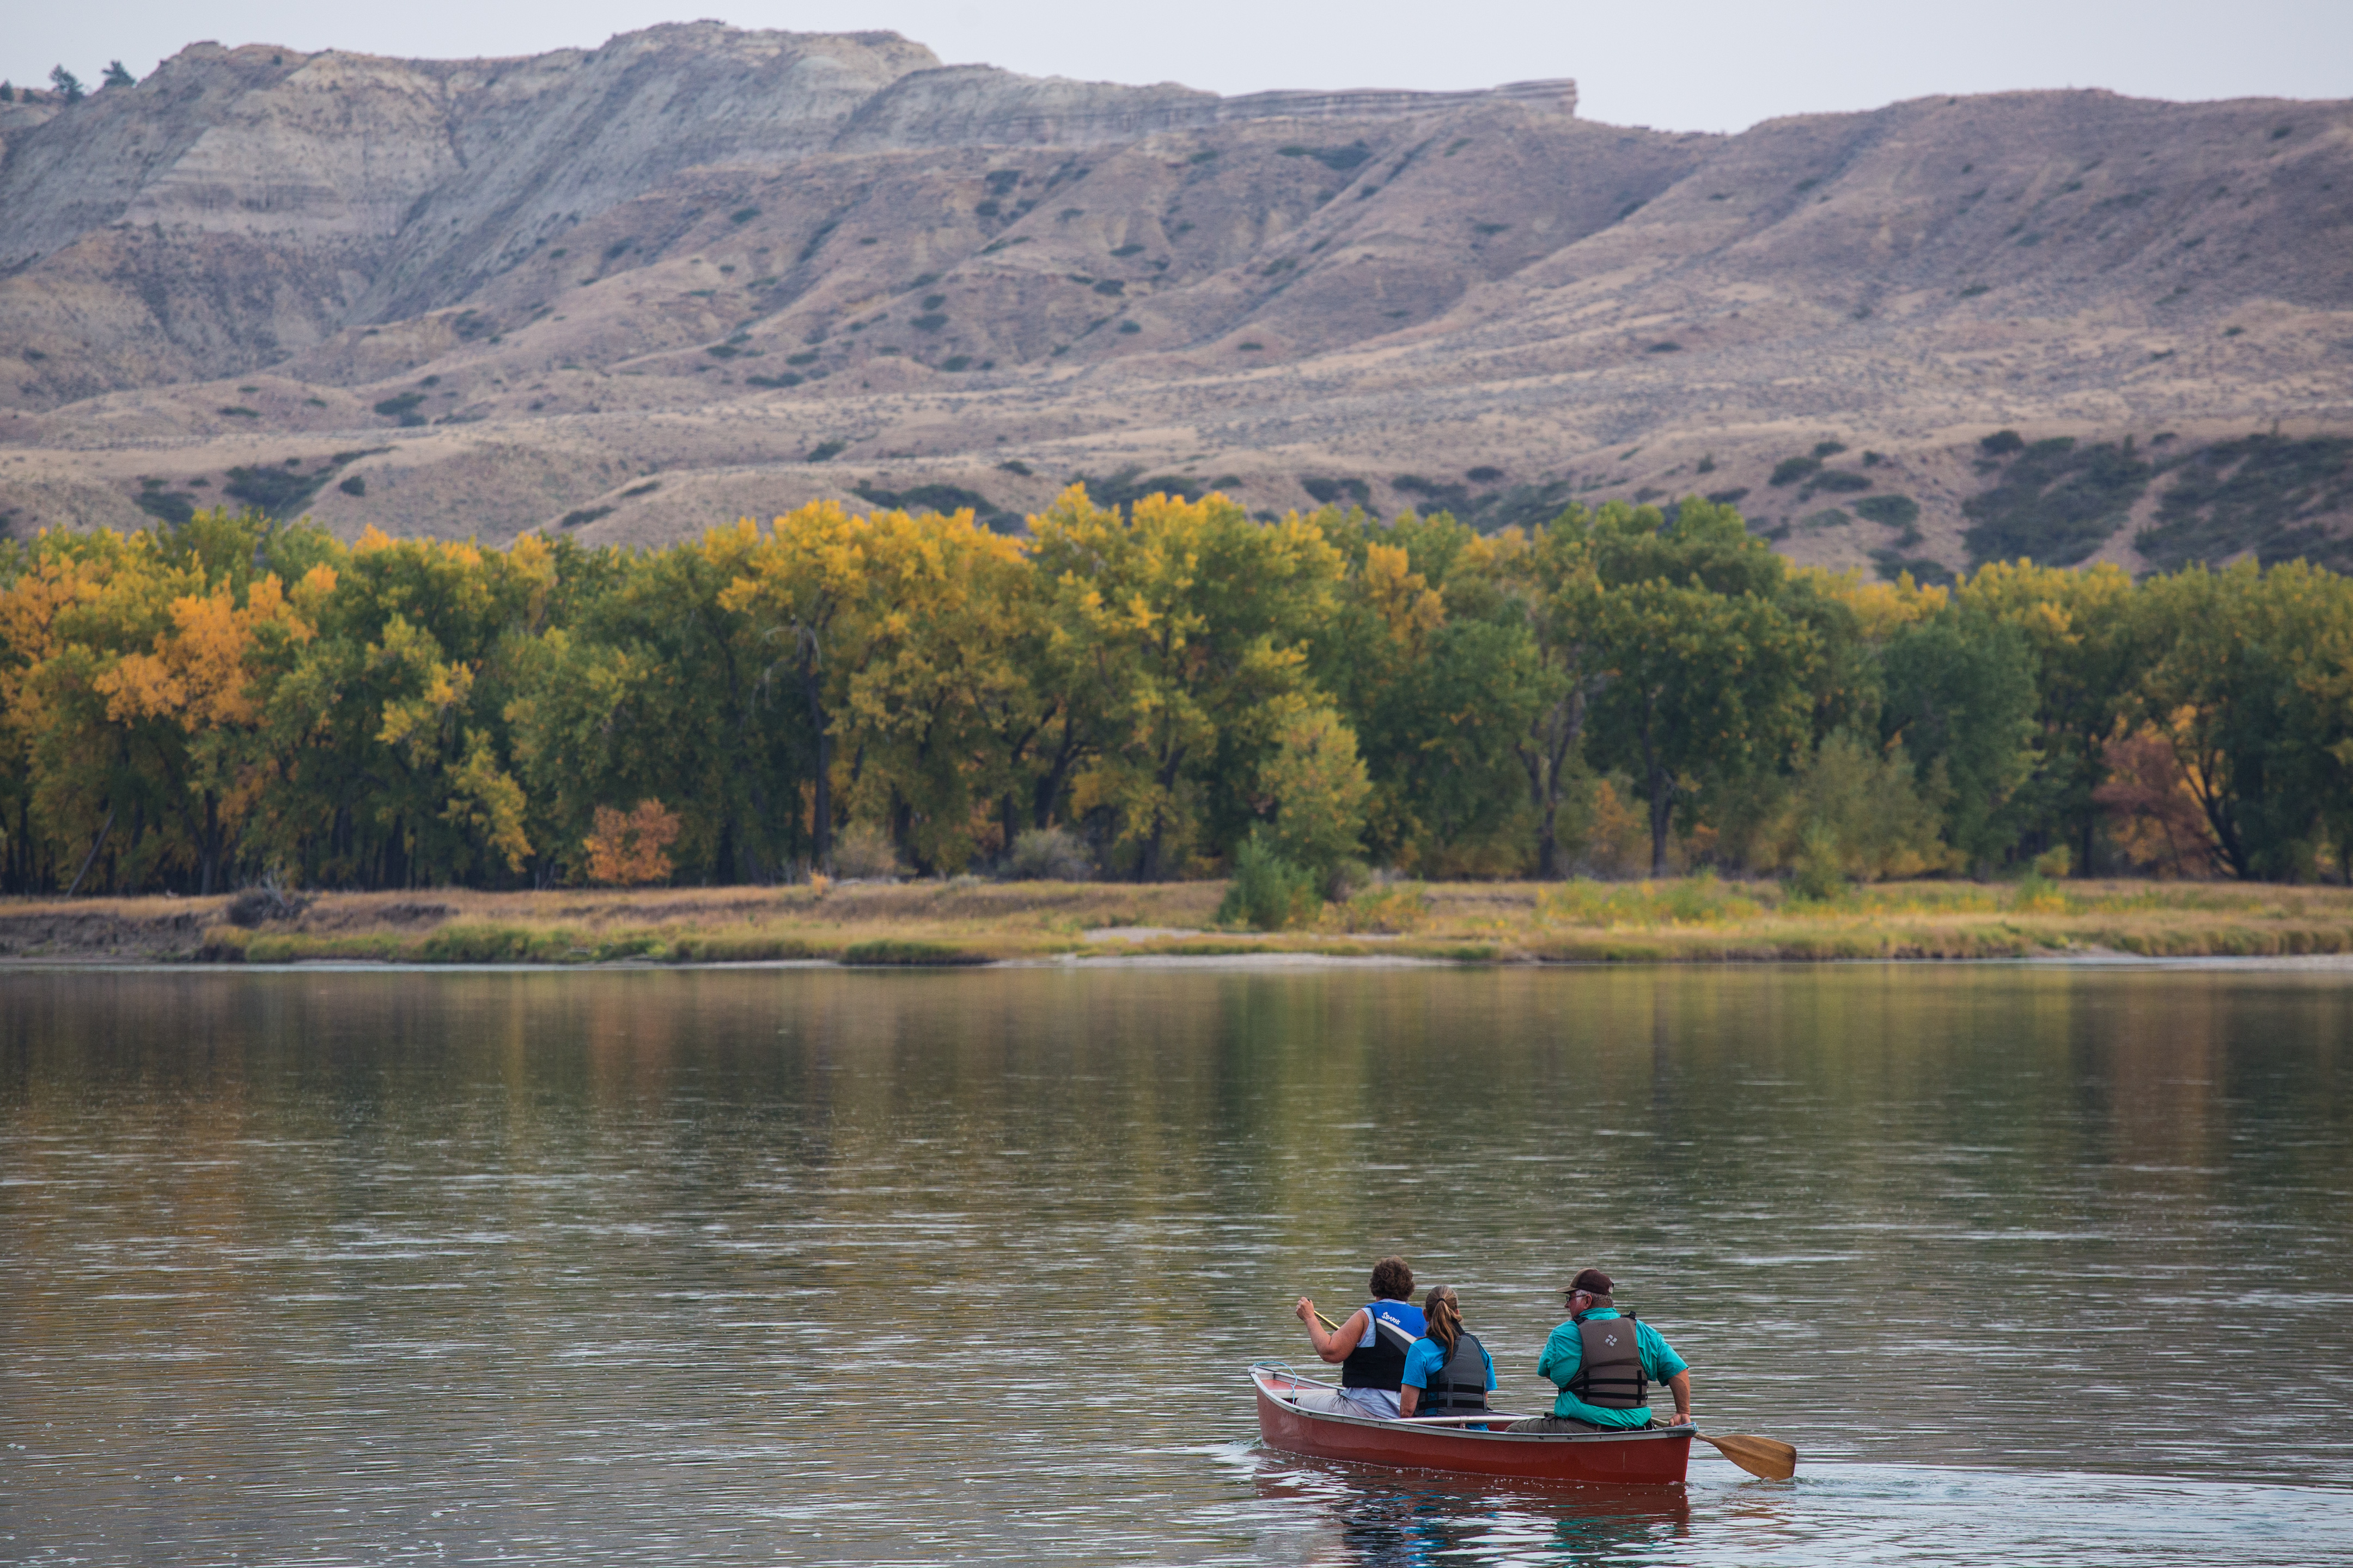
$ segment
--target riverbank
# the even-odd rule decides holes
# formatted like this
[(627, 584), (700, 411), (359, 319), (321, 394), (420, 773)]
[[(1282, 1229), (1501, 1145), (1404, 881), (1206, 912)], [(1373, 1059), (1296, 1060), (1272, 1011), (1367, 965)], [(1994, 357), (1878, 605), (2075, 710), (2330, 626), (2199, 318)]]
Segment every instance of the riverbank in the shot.
[(1313, 926), (1271, 933), (1217, 928), (1214, 919), (1224, 884), (995, 883), (975, 879), (765, 888), (483, 893), (461, 889), (315, 895), (296, 908), (254, 910), (258, 900), (154, 898), (0, 901), (0, 961), (262, 963), (308, 962), (665, 963), (803, 960), (877, 965), (1282, 953), (1481, 963), (1808, 961), (1855, 959), (2009, 959), (2041, 956), (2272, 956), (2353, 952), (2353, 889), (2174, 882), (1897, 883), (1858, 889), (1832, 902), (1794, 900), (1778, 886), (1695, 879), (1653, 883), (1392, 883), (1329, 907)]

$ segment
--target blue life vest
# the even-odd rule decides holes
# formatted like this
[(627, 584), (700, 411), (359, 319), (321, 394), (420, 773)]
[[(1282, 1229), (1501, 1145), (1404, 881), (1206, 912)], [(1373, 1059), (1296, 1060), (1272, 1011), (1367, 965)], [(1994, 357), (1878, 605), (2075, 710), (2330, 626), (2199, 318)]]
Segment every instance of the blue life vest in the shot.
[(1401, 1387), (1407, 1352), (1411, 1342), (1426, 1333), (1426, 1324), (1422, 1312), (1407, 1301), (1386, 1300), (1367, 1303), (1366, 1309), (1373, 1318), (1373, 1343), (1354, 1348), (1342, 1365), (1342, 1386), (1397, 1391)]

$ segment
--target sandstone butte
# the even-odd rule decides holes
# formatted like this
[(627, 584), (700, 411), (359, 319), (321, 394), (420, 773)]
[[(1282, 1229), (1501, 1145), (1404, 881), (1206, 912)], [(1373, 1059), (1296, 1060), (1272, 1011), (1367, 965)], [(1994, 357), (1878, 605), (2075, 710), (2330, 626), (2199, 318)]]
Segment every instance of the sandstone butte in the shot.
[(426, 61), (204, 43), (76, 105), (22, 92), (0, 112), (0, 527), (134, 525), (224, 501), (314, 516), (335, 531), (653, 542), (818, 498), (975, 510), (1008, 528), (1082, 475), (1099, 498), (1217, 488), (1265, 516), (1324, 501), (1453, 510), (1487, 527), (1548, 517), (1568, 500), (1729, 498), (1797, 560), (1935, 577), (1995, 555), (2148, 566), (2294, 554), (2353, 563), (2353, 104), (2270, 100), (2174, 104), (2073, 89), (1918, 100), (1864, 113), (1793, 116), (1725, 137), (1581, 121), (1570, 81), (1525, 82), (1482, 92), (1199, 93), (952, 67), (898, 35), (748, 32), (697, 22), (529, 58)]

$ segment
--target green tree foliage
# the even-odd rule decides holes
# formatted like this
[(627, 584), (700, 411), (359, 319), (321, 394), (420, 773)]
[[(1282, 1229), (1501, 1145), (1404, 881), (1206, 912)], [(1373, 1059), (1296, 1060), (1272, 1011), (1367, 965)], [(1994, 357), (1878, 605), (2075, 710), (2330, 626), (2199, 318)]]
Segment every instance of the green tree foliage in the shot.
[(78, 78), (60, 64), (52, 68), (49, 77), (52, 87), (69, 105), (79, 103), (86, 95), (84, 86)]
[(2032, 795), (2032, 826), (2020, 837), (2030, 854), (2061, 844), (2073, 844), (2079, 869), (2089, 875), (2099, 817), (2094, 795), (2104, 776), (2102, 750), (2136, 703), (2134, 689), (2139, 670), (2134, 585), (2122, 570), (2107, 564), (2076, 572), (2021, 562), (1983, 566), (1960, 587), (1955, 602), (1991, 621), (2017, 627), (2032, 653), (2037, 682), (2035, 764), (2021, 789)]
[(1273, 927), (1304, 918), (1359, 859), (1427, 875), (1550, 876), (1617, 865), (1641, 837), (1653, 873), (1695, 865), (1794, 873), (1818, 891), (1851, 879), (2030, 864), (2062, 846), (2085, 873), (2122, 861), (2286, 879), (2353, 869), (2353, 584), (2300, 562), (2155, 576), (1990, 563), (1951, 589), (1788, 568), (1722, 505), (1570, 507), (1540, 528), (1481, 535), (1443, 513), (1384, 521), (1335, 507), (1264, 525), (1219, 497), (1148, 493), (1112, 508), (1074, 486), (1015, 540), (958, 514), (817, 506), (651, 551), (524, 537), (504, 549), (365, 534), (353, 544), (265, 512), (189, 511), (141, 532), (51, 531), (0, 543), (0, 883), (12, 891), (216, 890), (268, 873), (304, 885), (515, 887), (613, 876), (616, 821), (659, 821), (664, 842), (624, 879), (770, 881), (836, 860), (941, 874), (993, 864), (1052, 876), (1237, 874), (1229, 918)]
[(1999, 865), (2032, 822), (2032, 800), (2020, 793), (2033, 773), (2037, 668), (2033, 653), (2019, 626), (1970, 611), (1949, 607), (1926, 620), (1904, 627), (1890, 639), (1885, 651), (1881, 732), (1887, 744), (1901, 747), (1916, 767), (1919, 782), (1945, 802), (1944, 840), (1967, 865)]
[(2147, 666), (2137, 692), (2139, 716), (2172, 743), (2183, 773), (2229, 866), (2240, 876), (2286, 879), (2308, 875), (2325, 833), (2334, 830), (2342, 858), (2344, 826), (2353, 809), (2353, 690), (2347, 680), (2353, 647), (2353, 583), (2296, 562), (2264, 572), (2247, 562), (2222, 573), (2189, 572), (2155, 581), (2135, 605)]
[(136, 79), (127, 69), (120, 59), (111, 61), (102, 78), (101, 86), (106, 88), (136, 86)]
[(1499, 546), (1443, 513), (1427, 520), (1409, 514), (1386, 526), (1357, 513), (1325, 510), (1314, 519), (1346, 559), (1336, 610), (1314, 637), (1312, 673), (1353, 730), (1368, 777), (1363, 850), (1385, 863), (1433, 871), (1514, 872), (1525, 863), (1529, 812), (1522, 801), (1523, 747), (1554, 689), (1523, 594), (1505, 568), (1520, 542)]
[(1591, 749), (1596, 763), (1629, 773), (1648, 804), (1654, 877), (1666, 875), (1669, 831), (1677, 804), (1694, 800), (1710, 779), (1736, 781), (1784, 769), (1806, 742), (1819, 640), (1812, 627), (1788, 609), (1785, 563), (1746, 530), (1732, 509), (1687, 500), (1671, 520), (1655, 509), (1607, 505), (1588, 521), (1574, 512), (1555, 524), (1556, 531), (1583, 530), (1595, 570), (1590, 603), (1584, 615), (1595, 685)]
[(1840, 731), (1824, 739), (1800, 771), (1794, 784), (1788, 833), (1794, 866), (1816, 889), (1840, 879), (1870, 880), (1909, 876), (1940, 866), (1946, 855), (1939, 836), (1942, 798), (1947, 792), (1943, 767), (1931, 767), (1925, 788), (1900, 747), (1888, 751), (1850, 731)]
[(1261, 776), (1287, 728), (1313, 700), (1306, 646), (1334, 608), (1342, 560), (1314, 522), (1298, 518), (1263, 527), (1219, 495), (1195, 503), (1156, 493), (1138, 500), (1127, 514), (1093, 505), (1076, 486), (1033, 522), (1036, 566), (1043, 580), (1048, 675), (1089, 735), (1090, 761), (1073, 780), (1074, 808), (1095, 820), (1139, 880), (1178, 874), (1211, 846), (1206, 836), (1237, 838), (1276, 809)]

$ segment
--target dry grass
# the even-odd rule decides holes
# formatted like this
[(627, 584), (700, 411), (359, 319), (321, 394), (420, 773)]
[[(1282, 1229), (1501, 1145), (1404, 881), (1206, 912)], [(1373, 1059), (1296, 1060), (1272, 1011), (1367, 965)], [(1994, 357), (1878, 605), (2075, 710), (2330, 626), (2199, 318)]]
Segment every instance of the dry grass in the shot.
[(227, 922), (227, 899), (26, 900), (0, 904), (0, 955), (28, 959), (582, 963), (826, 961), (860, 964), (958, 963), (1048, 957), (1292, 952), (1469, 961), (1643, 962), (2017, 957), (2035, 954), (2277, 955), (2353, 952), (2353, 892), (2343, 889), (2148, 882), (1901, 883), (1865, 888), (1826, 904), (1789, 900), (1777, 883), (1726, 883), (1706, 877), (1656, 882), (1392, 884), (1329, 907), (1314, 928), (1269, 934), (1212, 929), (1220, 882), (1143, 885), (959, 881), (757, 889), (487, 893), (456, 889), (322, 896), (296, 919), (243, 930)]

